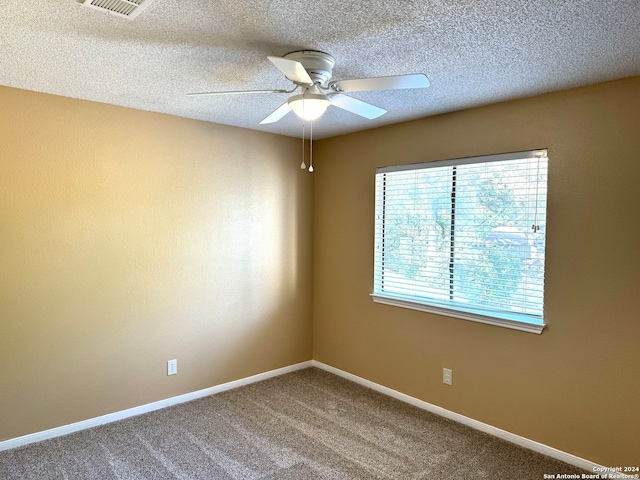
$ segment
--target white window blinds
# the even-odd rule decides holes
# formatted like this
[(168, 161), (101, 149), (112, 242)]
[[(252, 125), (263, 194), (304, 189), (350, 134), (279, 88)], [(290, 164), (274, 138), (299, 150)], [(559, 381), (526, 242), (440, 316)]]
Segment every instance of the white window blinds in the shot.
[(399, 304), (413, 308), (420, 305), (430, 306), (437, 311), (455, 311), (477, 319), (496, 318), (507, 324), (522, 323), (543, 325), (544, 274), (547, 180), (547, 164), (546, 150), (529, 151), (418, 164), (378, 168), (376, 178), (374, 285), (373, 300)]

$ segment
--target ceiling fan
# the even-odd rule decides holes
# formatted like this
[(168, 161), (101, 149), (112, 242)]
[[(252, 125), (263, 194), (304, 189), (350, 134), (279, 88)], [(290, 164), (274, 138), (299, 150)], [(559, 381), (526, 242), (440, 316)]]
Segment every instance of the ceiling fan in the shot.
[(346, 92), (377, 90), (419, 88), (429, 87), (430, 83), (427, 77), (423, 73), (331, 81), (333, 67), (335, 62), (332, 56), (324, 52), (312, 50), (302, 50), (289, 53), (282, 57), (268, 56), (267, 58), (294, 84), (292, 89), (229, 91), (189, 93), (188, 96), (210, 95), (277, 93), (292, 94), (300, 87), (300, 94), (292, 96), (282, 105), (260, 122), (261, 125), (276, 122), (292, 111), (305, 120), (311, 121), (318, 118), (332, 105), (368, 119), (374, 119), (384, 114), (386, 110), (344, 94)]

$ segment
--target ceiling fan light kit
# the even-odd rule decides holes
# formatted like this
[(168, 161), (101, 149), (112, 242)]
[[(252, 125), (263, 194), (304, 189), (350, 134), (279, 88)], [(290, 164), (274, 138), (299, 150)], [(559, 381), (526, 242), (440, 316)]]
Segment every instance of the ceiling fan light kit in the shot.
[(311, 93), (302, 93), (304, 94), (292, 96), (287, 102), (289, 106), (297, 116), (306, 121), (312, 121), (322, 116), (331, 103), (327, 95)]

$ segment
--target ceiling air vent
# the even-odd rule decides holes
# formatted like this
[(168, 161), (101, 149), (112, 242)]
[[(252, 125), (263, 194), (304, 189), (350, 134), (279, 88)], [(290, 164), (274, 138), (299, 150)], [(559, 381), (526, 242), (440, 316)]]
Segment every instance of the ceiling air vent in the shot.
[(86, 6), (104, 11), (131, 19), (135, 17), (154, 0), (83, 0), (82, 4)]

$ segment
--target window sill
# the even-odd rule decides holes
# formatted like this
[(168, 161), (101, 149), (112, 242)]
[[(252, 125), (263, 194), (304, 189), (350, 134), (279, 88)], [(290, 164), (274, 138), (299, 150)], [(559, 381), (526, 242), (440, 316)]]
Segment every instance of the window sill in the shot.
[(487, 316), (474, 313), (452, 310), (390, 297), (373, 294), (370, 294), (374, 302), (399, 307), (437, 314), (461, 319), (476, 322), (507, 328), (538, 334), (541, 334), (546, 325), (542, 324), (529, 323)]

